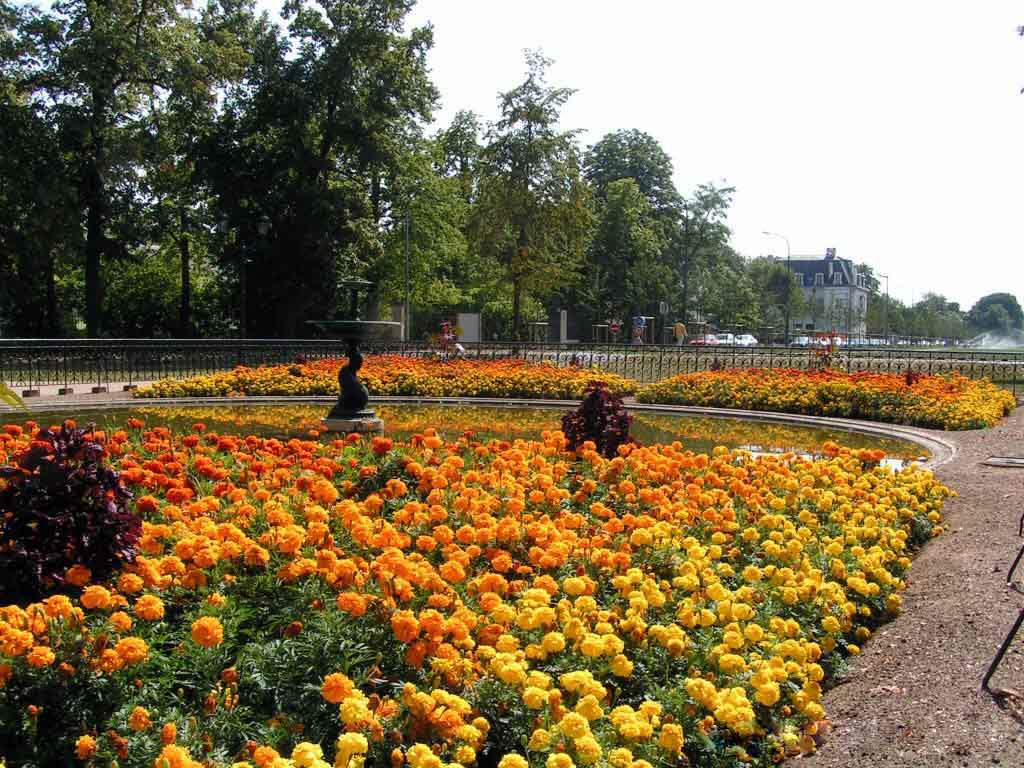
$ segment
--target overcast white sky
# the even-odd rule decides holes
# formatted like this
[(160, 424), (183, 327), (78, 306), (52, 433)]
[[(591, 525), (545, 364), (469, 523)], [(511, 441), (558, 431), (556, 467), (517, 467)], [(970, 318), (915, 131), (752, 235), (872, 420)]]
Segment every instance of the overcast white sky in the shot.
[[(436, 119), (443, 126), (458, 109), (472, 109), (488, 120), (496, 118), (496, 94), (522, 81), (524, 48), (539, 48), (551, 59), (550, 83), (579, 89), (563, 113), (563, 126), (583, 129), (583, 142), (590, 145), (611, 130), (636, 128), (655, 136), (673, 159), (677, 186), (685, 194), (700, 182), (724, 180), (737, 188), (731, 219), (734, 246), (744, 255), (786, 254), (782, 241), (761, 236), (763, 229), (787, 235), (794, 254), (823, 254), (826, 246), (889, 275), (889, 293), (908, 302), (929, 289), (969, 306), (986, 292), (1009, 291), (1024, 299), (1024, 262), (1020, 228), (1024, 158), (1024, 41), (1015, 32), (1024, 21), (1024, 4), (1007, 0), (862, 0), (855, 2), (756, 0), (633, 0), (627, 3), (599, 0), (419, 0), (412, 21), (433, 23), (436, 43), (428, 59), (443, 102)], [(277, 9), (280, 0), (259, 0), (266, 8)]]

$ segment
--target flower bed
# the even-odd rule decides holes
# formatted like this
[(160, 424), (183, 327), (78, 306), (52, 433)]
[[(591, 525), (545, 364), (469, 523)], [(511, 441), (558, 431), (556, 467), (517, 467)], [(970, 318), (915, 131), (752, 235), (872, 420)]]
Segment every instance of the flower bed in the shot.
[[(250, 765), (444, 767), (499, 764), (502, 768), (600, 766), (764, 765), (815, 747), (823, 686), (877, 623), (897, 610), (913, 550), (940, 529), (940, 506), (948, 491), (916, 466), (897, 473), (876, 466), (880, 452), (828, 448), (829, 458), (815, 461), (720, 451), (709, 457), (671, 446), (623, 447), (613, 460), (586, 449), (570, 455), (559, 431), (534, 442), (447, 443), (428, 433), (398, 445), (389, 440), (284, 441), (204, 432), (180, 435), (133, 420), (128, 430), (97, 436), (135, 498), (134, 507), (144, 520), (138, 557), (105, 583), (94, 583), (83, 567), (69, 570), (66, 589), (38, 604), (0, 607), (0, 752), (15, 763), (62, 764), (71, 757), (130, 766)], [(0, 432), (0, 465), (11, 462), (31, 444), (32, 425)]]
[[(597, 377), (619, 394), (631, 394), (637, 385), (633, 381), (613, 374), (575, 367), (561, 367), (518, 360), (491, 361), (462, 359), (444, 360), (412, 358), (394, 355), (374, 355), (367, 358), (359, 372), (359, 377), (371, 395), (394, 396), (580, 399), (588, 383)], [(181, 380), (168, 379), (136, 390), (136, 397), (183, 397), (249, 395), (263, 396), (334, 395), (338, 393), (337, 373), (344, 360), (332, 359), (303, 364), (247, 367)]]
[(640, 402), (731, 408), (853, 418), (954, 430), (971, 429), (993, 426), (1016, 406), (1014, 395), (986, 380), (972, 380), (955, 373), (947, 376), (916, 376), (909, 383), (905, 375), (786, 369), (736, 369), (679, 375), (642, 388), (636, 394)]

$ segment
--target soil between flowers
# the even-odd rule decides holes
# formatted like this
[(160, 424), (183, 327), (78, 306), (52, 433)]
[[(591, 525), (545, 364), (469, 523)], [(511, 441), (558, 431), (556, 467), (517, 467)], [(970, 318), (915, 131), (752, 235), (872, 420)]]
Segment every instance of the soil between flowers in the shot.
[[(936, 469), (937, 478), (960, 495), (947, 501), (944, 510), (945, 533), (928, 543), (916, 557), (903, 595), (904, 609), (896, 619), (880, 628), (851, 665), (847, 679), (824, 695), (823, 703), (834, 727), (808, 765), (814, 768), (980, 766), (1024, 766), (1024, 720), (1015, 715), (1013, 703), (1004, 709), (980, 687), (984, 673), (1024, 603), (1024, 595), (1006, 586), (1006, 573), (1023, 540), (1017, 537), (1018, 522), (1024, 507), (1024, 470), (985, 467), (979, 463), (993, 455), (1024, 455), (1024, 409), (1018, 408), (996, 428), (942, 435), (959, 447), (954, 459)], [(1024, 636), (1017, 637), (992, 681), (992, 687), (1024, 691)]]

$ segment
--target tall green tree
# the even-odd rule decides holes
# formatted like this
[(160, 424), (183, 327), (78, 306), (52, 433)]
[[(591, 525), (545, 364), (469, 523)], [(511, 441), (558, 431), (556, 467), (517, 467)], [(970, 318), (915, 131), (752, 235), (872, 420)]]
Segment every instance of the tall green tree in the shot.
[(662, 259), (667, 241), (663, 228), (651, 217), (650, 204), (633, 178), (623, 178), (609, 183), (597, 205), (597, 222), (588, 254), (587, 276), (588, 286), (599, 317), (626, 317), (636, 314), (643, 314), (649, 304), (664, 299), (672, 278), (672, 269)]
[(652, 136), (636, 129), (608, 133), (587, 150), (585, 157), (585, 174), (598, 199), (604, 199), (610, 184), (622, 179), (632, 179), (641, 193), (647, 200), (651, 214), (658, 219), (675, 219), (681, 199), (673, 181), (673, 167), (671, 159), (661, 146)]
[[(250, 320), (243, 333), (296, 334), (303, 330), (303, 320), (332, 316), (339, 300), (336, 289), (338, 276), (361, 275), (379, 282), (384, 273), (384, 240), (391, 224), (401, 213), (401, 162), (420, 135), (438, 95), (427, 74), (426, 54), (433, 41), (430, 27), (404, 29), (413, 0), (287, 1), (282, 12), (289, 23), (287, 37), (265, 25), (253, 42), (253, 62), (241, 87), (232, 90), (217, 126), (199, 152), (202, 176), (230, 233), (223, 244), (225, 267), (239, 276), (248, 304), (268, 311), (243, 313)], [(272, 222), (270, 233), (261, 238), (256, 225), (264, 216)]]
[(1009, 293), (1001, 292), (986, 295), (979, 299), (970, 310), (967, 315), (967, 320), (971, 325), (979, 330), (1007, 331), (1024, 327), (1024, 314), (1016, 297)]
[(105, 259), (123, 256), (131, 243), (130, 229), (137, 211), (139, 179), (133, 168), (138, 155), (137, 130), (147, 102), (164, 98), (173, 86), (175, 66), (193, 23), (185, 3), (172, 0), (105, 0), (57, 0), (50, 12), (31, 15), (19, 29), (20, 36), (34, 45), (38, 55), (24, 72), (20, 87), (45, 108), (62, 135), (71, 166), (75, 169), (78, 207), (85, 229), (84, 260), (86, 323), (89, 335), (100, 334), (103, 301), (102, 266)]
[(592, 221), (589, 189), (582, 175), (580, 154), (575, 139), (575, 132), (562, 130), (558, 124), (561, 109), (573, 93), (572, 89), (547, 85), (546, 70), (551, 62), (539, 53), (527, 53), (527, 73), (524, 82), (499, 96), (501, 117), (490, 127), (481, 159), (480, 187), (471, 225), (475, 244), (482, 254), (500, 265), (512, 290), (512, 329), (517, 338), (523, 336), (522, 309), (524, 291), (540, 299), (577, 282)]
[(727, 218), (735, 188), (708, 183), (700, 185), (689, 197), (684, 197), (680, 205), (680, 222), (672, 248), (676, 256), (676, 267), (680, 289), (680, 316), (685, 319), (689, 310), (691, 272), (696, 268), (703, 268), (703, 275), (711, 274), (715, 263), (726, 251), (730, 235)]

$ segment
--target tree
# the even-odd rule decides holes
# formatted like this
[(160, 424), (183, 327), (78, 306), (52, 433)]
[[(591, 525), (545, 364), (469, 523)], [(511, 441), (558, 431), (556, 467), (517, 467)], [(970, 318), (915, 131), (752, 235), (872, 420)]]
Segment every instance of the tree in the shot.
[(681, 289), (680, 314), (684, 321), (687, 316), (689, 287), (691, 270), (697, 265), (712, 266), (715, 259), (722, 255), (728, 243), (730, 232), (726, 220), (735, 187), (719, 187), (712, 183), (700, 185), (691, 196), (682, 200), (680, 208), (680, 225), (673, 244), (673, 251), (677, 256), (676, 267)]
[(585, 157), (585, 175), (599, 200), (605, 200), (610, 184), (623, 179), (632, 179), (647, 201), (653, 216), (663, 220), (672, 220), (676, 218), (680, 197), (673, 181), (673, 167), (670, 157), (653, 137), (636, 129), (608, 133), (587, 151)]
[(589, 190), (582, 176), (579, 154), (572, 131), (560, 131), (557, 124), (561, 109), (574, 91), (546, 85), (545, 72), (551, 62), (538, 53), (527, 53), (527, 77), (521, 85), (499, 95), (501, 118), (488, 129), (487, 144), (482, 153), (479, 198), (473, 214), (472, 229), (474, 240), (481, 253), (499, 264), (512, 288), (512, 325), (515, 336), (522, 336), (522, 307), (524, 291), (541, 298), (577, 281), (592, 219)]
[[(248, 283), (247, 303), (268, 309), (259, 313), (246, 312), (252, 331), (265, 335), (297, 334), (304, 320), (333, 315), (340, 300), (336, 288), (339, 277), (360, 275), (378, 282), (386, 271), (384, 239), (402, 212), (392, 210), (401, 203), (401, 167), (438, 95), (427, 75), (426, 54), (433, 42), (430, 27), (403, 29), (413, 0), (362, 0), (358, 2), (289, 0), (284, 7), (290, 38), (284, 39), (265, 22), (254, 42), (254, 58), (242, 87), (233, 89), (216, 127), (199, 149), (202, 176), (231, 235), (222, 244), (225, 267)], [(260, 238), (254, 226), (265, 215), (273, 223), (268, 237)]]
[(974, 327), (981, 331), (991, 330), (1000, 331), (1008, 331), (1012, 329), (1020, 329), (1024, 324), (1024, 314), (1016, 298), (1010, 293), (993, 293), (980, 298), (967, 314), (967, 320)]
[(661, 300), (667, 295), (672, 277), (671, 268), (660, 259), (667, 243), (663, 231), (651, 217), (649, 203), (633, 178), (623, 178), (609, 183), (597, 205), (597, 223), (588, 254), (587, 281), (599, 317), (622, 317), (641, 313), (653, 301)]
[(137, 153), (138, 126), (145, 103), (163, 98), (173, 85), (174, 67), (189, 39), (192, 22), (182, 3), (171, 0), (110, 0), (100, 3), (89, 0), (60, 0), (52, 5), (52, 13), (30, 15), (20, 27), (20, 36), (34, 46), (39, 55), (25, 68), (20, 85), (37, 104), (43, 105), (62, 134), (70, 163), (77, 173), (77, 202), (85, 227), (85, 280), (87, 332), (94, 336), (100, 334), (103, 293), (101, 268), (104, 259), (124, 256), (128, 238), (125, 228), (136, 211), (138, 178), (132, 165)]

